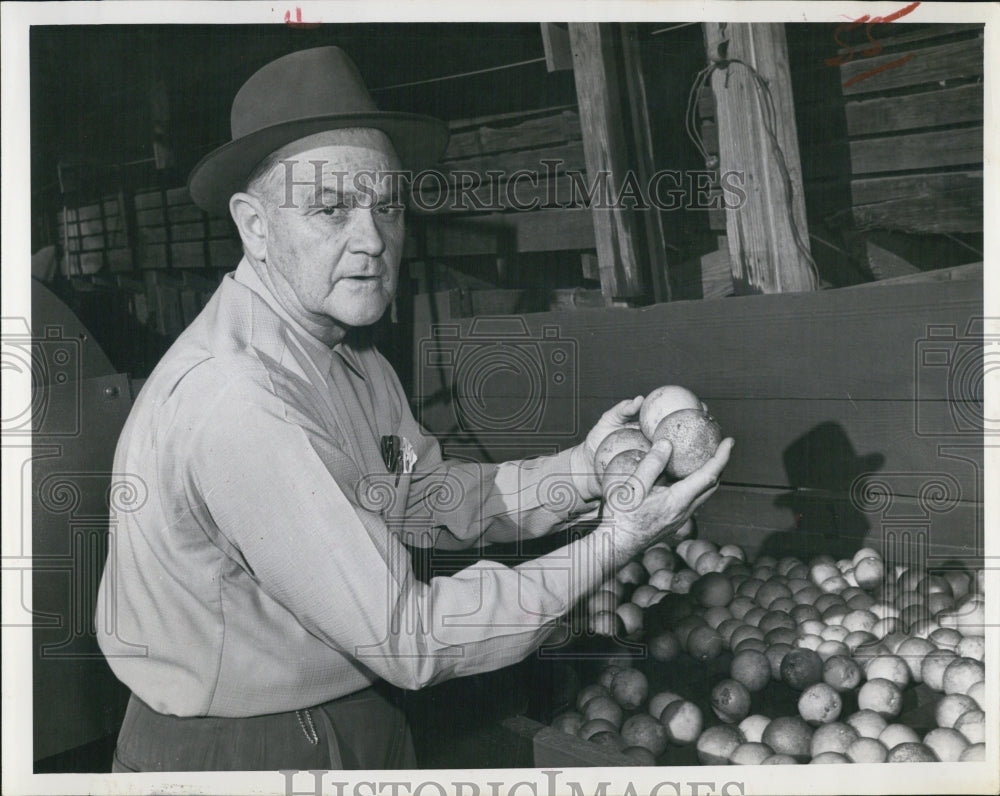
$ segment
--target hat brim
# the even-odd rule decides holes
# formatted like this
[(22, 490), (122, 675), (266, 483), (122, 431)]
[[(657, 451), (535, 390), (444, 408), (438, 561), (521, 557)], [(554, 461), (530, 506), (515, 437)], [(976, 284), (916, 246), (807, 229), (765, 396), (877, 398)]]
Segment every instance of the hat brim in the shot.
[(437, 162), (443, 154), (449, 138), (448, 127), (440, 120), (423, 115), (393, 112), (340, 114), (296, 120), (265, 128), (230, 142), (208, 154), (193, 168), (188, 180), (188, 189), (193, 202), (208, 213), (227, 216), (230, 197), (245, 188), (246, 182), (256, 166), (272, 152), (298, 139), (324, 131), (360, 127), (379, 129), (389, 136), (399, 156), (403, 168), (414, 172), (427, 168)]

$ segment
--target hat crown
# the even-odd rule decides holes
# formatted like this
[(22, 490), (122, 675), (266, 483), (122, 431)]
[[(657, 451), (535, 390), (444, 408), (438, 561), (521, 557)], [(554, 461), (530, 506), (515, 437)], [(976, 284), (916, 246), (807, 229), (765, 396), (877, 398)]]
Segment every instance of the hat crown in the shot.
[(284, 124), (295, 120), (334, 115), (369, 114), (378, 111), (355, 64), (339, 47), (325, 46), (291, 53), (267, 64), (249, 78), (235, 97), (231, 113), (231, 132), (234, 140), (274, 125)]

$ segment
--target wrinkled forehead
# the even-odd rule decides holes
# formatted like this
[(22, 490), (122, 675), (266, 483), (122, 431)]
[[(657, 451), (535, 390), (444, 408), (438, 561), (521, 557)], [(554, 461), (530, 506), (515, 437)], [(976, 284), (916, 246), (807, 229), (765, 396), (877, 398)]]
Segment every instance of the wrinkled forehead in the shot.
[(355, 174), (379, 175), (365, 178), (370, 182), (380, 182), (384, 174), (400, 173), (400, 162), (390, 138), (382, 131), (370, 128), (348, 128), (319, 133), (299, 139), (273, 152), (258, 165), (250, 179), (248, 187), (254, 190), (287, 198), (290, 192), (297, 196), (313, 195), (319, 186), (332, 184), (342, 189), (353, 184)]

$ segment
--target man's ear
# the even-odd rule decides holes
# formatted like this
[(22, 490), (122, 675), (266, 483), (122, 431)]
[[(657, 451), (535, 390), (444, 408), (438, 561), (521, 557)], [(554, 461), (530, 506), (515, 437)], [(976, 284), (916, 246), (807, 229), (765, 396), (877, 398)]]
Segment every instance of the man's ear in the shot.
[(257, 197), (247, 193), (240, 192), (233, 195), (230, 199), (229, 205), (230, 213), (239, 232), (245, 252), (257, 261), (262, 262), (266, 260), (267, 242), (267, 221), (263, 204)]

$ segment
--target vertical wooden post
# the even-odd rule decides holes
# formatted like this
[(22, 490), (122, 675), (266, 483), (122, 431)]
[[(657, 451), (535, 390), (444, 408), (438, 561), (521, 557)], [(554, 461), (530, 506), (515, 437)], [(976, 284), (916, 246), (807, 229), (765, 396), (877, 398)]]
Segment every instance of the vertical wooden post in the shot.
[(602, 290), (606, 303), (611, 304), (643, 296), (644, 288), (639, 266), (640, 236), (634, 208), (617, 206), (616, 199), (621, 192), (628, 167), (626, 136), (621, 117), (623, 105), (619, 87), (619, 74), (615, 59), (615, 26), (605, 23), (569, 23), (569, 30), (585, 157), (590, 187), (598, 185), (592, 211)]
[[(720, 157), (719, 172), (723, 180), (729, 173), (731, 186), (741, 181), (746, 198), (739, 207), (726, 207), (726, 226), (734, 281), (738, 293), (770, 293), (814, 290), (818, 286), (811, 262), (800, 247), (810, 251), (784, 24), (712, 23), (704, 25), (709, 60), (728, 59), (743, 61), (713, 71), (710, 82), (716, 100)], [(761, 92), (748, 66), (755, 70), (766, 85), (774, 106), (773, 133), (782, 153), (792, 193), (790, 197), (765, 121), (766, 111)], [(734, 195), (729, 193), (728, 202), (733, 203)]]
[[(649, 185), (655, 169), (653, 142), (645, 83), (635, 23), (628, 23), (621, 26), (622, 51), (636, 156), (636, 166), (640, 183), (644, 188)], [(661, 211), (653, 205), (643, 211), (642, 218), (649, 257), (650, 279), (654, 302), (670, 301), (666, 239)]]

